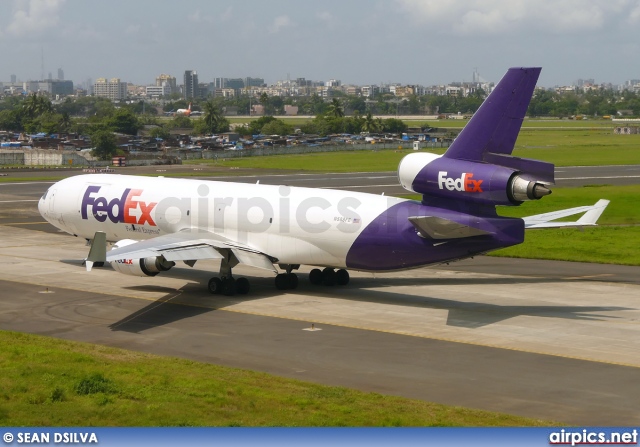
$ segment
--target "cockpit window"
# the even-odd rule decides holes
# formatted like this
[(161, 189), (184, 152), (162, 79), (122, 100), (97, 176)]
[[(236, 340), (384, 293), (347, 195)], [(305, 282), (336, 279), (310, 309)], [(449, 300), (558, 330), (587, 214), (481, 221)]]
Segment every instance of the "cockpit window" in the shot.
[(42, 196), (41, 200), (45, 200), (49, 191), (48, 189), (47, 192), (46, 190), (43, 196)]

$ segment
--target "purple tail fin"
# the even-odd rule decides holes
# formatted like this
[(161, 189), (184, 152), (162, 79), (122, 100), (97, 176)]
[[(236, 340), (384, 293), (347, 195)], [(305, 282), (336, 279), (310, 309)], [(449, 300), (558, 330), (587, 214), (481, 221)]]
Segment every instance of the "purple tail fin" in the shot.
[(485, 161), (484, 154), (489, 153), (511, 155), (534, 89), (542, 68), (511, 68), (505, 75), (481, 106), (444, 155), (445, 158), (461, 159), (473, 161)]
[(513, 157), (511, 155), (536, 84), (541, 68), (510, 68), (505, 75), (442, 157), (446, 158), (481, 162), (503, 166), (518, 170), (523, 177), (546, 183), (554, 183), (554, 166), (550, 163)]

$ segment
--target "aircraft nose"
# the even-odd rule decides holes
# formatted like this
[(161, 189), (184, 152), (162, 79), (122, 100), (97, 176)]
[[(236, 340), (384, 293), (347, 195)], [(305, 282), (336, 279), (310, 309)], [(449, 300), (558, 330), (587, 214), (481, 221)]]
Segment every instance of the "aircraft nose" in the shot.
[(41, 216), (46, 219), (47, 217), (46, 209), (47, 210), (46, 204), (46, 200), (43, 195), (43, 197), (41, 197), (38, 203), (38, 210)]

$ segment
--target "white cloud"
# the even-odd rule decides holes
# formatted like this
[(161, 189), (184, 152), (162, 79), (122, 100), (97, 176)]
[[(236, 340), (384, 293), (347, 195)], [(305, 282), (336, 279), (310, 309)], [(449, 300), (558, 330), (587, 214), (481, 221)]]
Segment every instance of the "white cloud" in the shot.
[(6, 29), (6, 34), (17, 37), (32, 36), (37, 36), (49, 29), (58, 25), (60, 19), (59, 14), (66, 0), (23, 0), (15, 2), (12, 18)]
[(492, 34), (529, 29), (541, 30), (557, 34), (561, 34), (602, 29), (608, 20), (627, 21), (630, 14), (636, 14), (640, 20), (640, 10), (631, 11), (636, 3), (632, 0), (456, 0), (444, 1), (440, 0), (396, 0), (401, 10), (417, 22), (459, 35)]
[(640, 5), (636, 5), (632, 10), (629, 15), (629, 21), (631, 24), (635, 24), (640, 23)]
[(187, 16), (187, 20), (194, 23), (203, 23), (201, 22), (210, 23), (214, 23), (214, 19), (215, 18), (210, 15), (203, 14), (198, 10), (197, 9), (194, 13)]
[(327, 11), (322, 11), (324, 12), (319, 12), (315, 14), (316, 17), (323, 27), (324, 26), (328, 27), (332, 29), (335, 25), (335, 19), (333, 15), (329, 12)]
[(125, 35), (129, 35), (129, 36), (138, 34), (140, 32), (141, 28), (139, 24), (130, 24), (125, 28), (124, 33)]
[(276, 17), (271, 25), (268, 29), (270, 34), (274, 34), (285, 28), (293, 26), (294, 24), (288, 16), (284, 15), (285, 16), (280, 16)]
[(225, 22), (230, 21), (233, 17), (233, 8), (232, 6), (228, 6), (224, 12), (220, 15), (220, 21)]

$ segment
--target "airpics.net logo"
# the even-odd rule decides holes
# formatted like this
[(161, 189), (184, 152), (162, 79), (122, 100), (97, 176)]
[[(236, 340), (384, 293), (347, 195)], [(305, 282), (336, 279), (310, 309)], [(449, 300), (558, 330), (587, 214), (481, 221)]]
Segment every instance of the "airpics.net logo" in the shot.
[(581, 430), (567, 430), (563, 429), (557, 432), (552, 432), (549, 436), (549, 445), (569, 445), (573, 446), (582, 445), (638, 445), (638, 433), (636, 429), (625, 431), (599, 431), (583, 429)]

